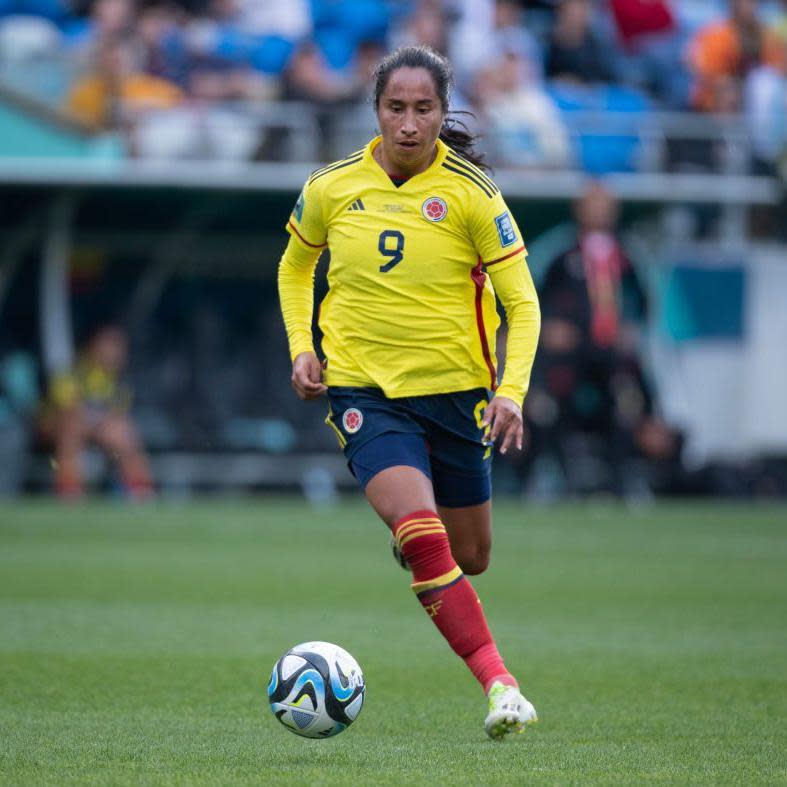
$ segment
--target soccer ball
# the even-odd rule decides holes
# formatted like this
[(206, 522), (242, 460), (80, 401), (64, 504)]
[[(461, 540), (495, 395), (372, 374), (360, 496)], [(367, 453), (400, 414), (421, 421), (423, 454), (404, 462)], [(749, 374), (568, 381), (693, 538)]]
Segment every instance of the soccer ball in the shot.
[(331, 643), (316, 641), (299, 644), (287, 651), (274, 665), (268, 687), (268, 698), (274, 715), (287, 729), (300, 736), (312, 738), (327, 738), (342, 732), (358, 717), (364, 701), (365, 689), (363, 674), (356, 660), (344, 649)]

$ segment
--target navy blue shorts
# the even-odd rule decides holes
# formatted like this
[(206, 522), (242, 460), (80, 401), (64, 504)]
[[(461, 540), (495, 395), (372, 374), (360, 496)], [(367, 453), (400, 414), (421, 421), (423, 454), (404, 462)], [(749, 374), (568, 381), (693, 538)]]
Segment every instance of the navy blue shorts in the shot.
[(415, 467), (432, 480), (436, 502), (445, 507), (463, 507), (483, 503), (491, 497), (491, 446), (485, 441), (481, 418), (489, 399), (489, 392), (482, 388), (461, 392), (389, 399), (376, 387), (329, 387), (328, 394), (330, 406), (327, 422), (337, 433), (351, 471), (364, 488), (374, 475), (389, 467), (403, 465)]

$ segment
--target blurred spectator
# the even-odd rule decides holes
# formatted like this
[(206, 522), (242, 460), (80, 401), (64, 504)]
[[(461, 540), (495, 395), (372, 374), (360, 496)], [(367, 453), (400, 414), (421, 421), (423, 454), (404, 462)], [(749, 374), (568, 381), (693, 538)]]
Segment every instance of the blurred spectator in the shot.
[(783, 46), (787, 48), (787, 0), (781, 0), (779, 13), (774, 20), (771, 26), (773, 32), (781, 41)]
[[(769, 172), (780, 162), (784, 49), (787, 41), (787, 0), (781, 0), (781, 16), (770, 15), (770, 29), (757, 20), (757, 0), (731, 0), (729, 20), (708, 24), (720, 2), (681, 3), (665, 0), (257, 0), (42, 0), (0, 0), (0, 70), (11, 57), (3, 79), (42, 100), (61, 106), (70, 87), (69, 109), (96, 128), (132, 130), (131, 146), (135, 155), (211, 158), (330, 158), (342, 155), (370, 131), (361, 107), (368, 88), (368, 65), (392, 46), (423, 43), (450, 54), (458, 77), (453, 108), (465, 108), (471, 92), (488, 128), (501, 140), (500, 159), (515, 164), (565, 164), (563, 121), (572, 129), (573, 160), (589, 172), (632, 171), (641, 167), (639, 136), (642, 118), (624, 118), (651, 110), (650, 95), (669, 108), (696, 107), (717, 112), (745, 112), (753, 135), (757, 167)], [(313, 105), (280, 114), (260, 103), (281, 98)], [(615, 112), (615, 136), (599, 134), (594, 118), (604, 112)], [(686, 58), (681, 62), (682, 36), (701, 27), (691, 49), (691, 77)], [(88, 76), (78, 81), (73, 76), (84, 68), (83, 56), (91, 58)], [(323, 144), (313, 144), (314, 112)], [(140, 117), (137, 109), (170, 109)], [(554, 81), (542, 88), (545, 70)], [(571, 120), (566, 113), (577, 110), (584, 113)]]
[(154, 2), (140, 9), (136, 25), (136, 31), (142, 51), (143, 70), (148, 74), (161, 78), (185, 88), (188, 71), (188, 56), (183, 35), (184, 13), (178, 6), (164, 0), (164, 2)]
[(25, 95), (45, 101), (59, 102), (68, 87), (73, 69), (63, 56), (62, 35), (55, 22), (48, 18), (19, 14), (10, 16), (0, 16), (0, 81), (6, 87), (14, 89)]
[(775, 174), (781, 166), (787, 165), (787, 80), (784, 74), (768, 66), (761, 66), (750, 73), (745, 83), (742, 104), (752, 144), (754, 171), (761, 174)]
[(542, 87), (536, 75), (532, 73), (530, 63), (515, 51), (507, 51), (499, 60), (480, 72), (476, 80), (474, 93), (484, 133), (488, 138), (497, 163), (512, 166), (538, 166), (553, 167), (568, 166), (570, 157), (570, 147), (568, 133), (555, 104)]
[(451, 5), (456, 8), (457, 20), (452, 31), (450, 53), (460, 87), (472, 82), (479, 71), (490, 66), (505, 51), (513, 51), (530, 64), (531, 74), (540, 79), (543, 75), (543, 57), (539, 43), (527, 28), (525, 13), (521, 4), (513, 0), (458, 0)]
[(135, 5), (134, 0), (94, 0), (87, 17), (78, 17), (65, 24), (65, 33), (72, 47), (80, 54), (89, 58), (100, 41), (108, 39), (114, 39), (132, 34), (135, 23)]
[(348, 99), (355, 93), (356, 86), (346, 73), (331, 68), (324, 56), (314, 43), (306, 43), (297, 50), (291, 61), (285, 74), (285, 97), (289, 99), (310, 101), (320, 105), (331, 104)]
[(285, 0), (210, 0), (203, 13), (184, 26), (183, 41), (191, 68), (191, 92), (205, 99), (250, 98), (262, 92), (268, 98), (276, 92), (272, 82), (280, 77), (299, 43), (308, 39), (312, 31), (312, 24), (304, 0), (290, 3)]
[(312, 34), (312, 22), (308, 0), (236, 0), (237, 6), (236, 25), (246, 34), (264, 37), (276, 37), (289, 42), (298, 42)]
[(445, 54), (447, 50), (448, 23), (447, 12), (441, 0), (420, 0), (414, 7), (411, 13), (405, 16), (404, 23), (400, 29), (393, 31), (390, 40), (390, 48), (394, 49), (403, 46), (428, 46), (437, 51)]
[(75, 84), (67, 100), (67, 108), (75, 117), (96, 128), (103, 129), (114, 129), (132, 126), (138, 113), (153, 109), (167, 109), (175, 106), (183, 100), (183, 94), (177, 86), (167, 80), (144, 73), (139, 64), (140, 54), (136, 39), (108, 37), (98, 42), (93, 70)]
[[(355, 139), (355, 129), (362, 129), (363, 144), (368, 141), (369, 131), (367, 127), (374, 117), (368, 104), (371, 71), (385, 52), (381, 44), (374, 40), (360, 42), (352, 61), (346, 69), (333, 69), (317, 45), (307, 42), (294, 55), (284, 75), (283, 98), (287, 100), (309, 102), (315, 109), (315, 116), (320, 134), (320, 149), (313, 152), (314, 157), (323, 160), (330, 160), (346, 154), (348, 147), (340, 137)], [(281, 140), (271, 135), (259, 156), (265, 158), (276, 158)]]
[(634, 466), (629, 461), (638, 455), (658, 464), (673, 461), (678, 451), (678, 437), (654, 415), (653, 400), (638, 359), (639, 327), (646, 314), (646, 299), (634, 271), (614, 232), (619, 209), (612, 195), (600, 184), (591, 185), (576, 204), (577, 234), (575, 246), (553, 259), (539, 292), (542, 312), (542, 333), (527, 410), (532, 427), (535, 452), (556, 457), (571, 492), (604, 490), (625, 494), (642, 479), (633, 479)]
[(689, 84), (690, 80), (681, 55), (683, 44), (672, 3), (667, 0), (611, 0), (612, 15), (618, 35), (615, 48), (615, 73), (625, 83), (644, 90), (668, 107), (682, 110), (688, 106)]
[[(773, 21), (771, 28), (772, 32), (781, 43), (784, 60), (781, 71), (767, 67), (761, 70), (761, 77), (752, 79), (744, 97), (744, 103), (750, 122), (753, 144), (756, 158), (765, 162), (765, 170), (771, 172), (775, 169), (783, 181), (787, 183), (787, 0), (781, 0), (779, 13)], [(782, 213), (787, 204), (787, 193), (782, 198)], [(787, 229), (782, 221), (781, 237), (787, 236)]]
[(543, 77), (543, 55), (539, 44), (535, 38), (529, 31), (526, 24), (527, 20), (521, 3), (516, 0), (495, 0), (493, 41), (496, 52), (505, 51), (513, 52), (523, 61), (527, 63), (533, 78), (540, 81)]
[(629, 45), (635, 42), (643, 36), (655, 34), (672, 32), (675, 27), (674, 15), (668, 0), (611, 0), (611, 6), (616, 25), (623, 42)]
[(692, 101), (696, 109), (709, 112), (734, 112), (740, 108), (743, 82), (750, 73), (761, 66), (769, 66), (781, 72), (785, 67), (785, 50), (777, 35), (762, 24), (758, 17), (758, 0), (729, 0), (730, 15), (726, 20), (710, 24), (702, 28), (692, 41), (689, 48), (689, 63), (694, 76), (694, 83)]
[(591, 6), (589, 0), (560, 0), (546, 58), (546, 71), (548, 76), (560, 80), (583, 83), (612, 82), (614, 77), (610, 60), (603, 44), (592, 29)]
[(97, 330), (90, 339), (72, 371), (56, 376), (51, 383), (48, 405), (42, 419), (42, 433), (54, 443), (55, 483), (57, 495), (66, 498), (80, 497), (85, 491), (81, 464), (82, 454), (88, 445), (97, 445), (111, 459), (117, 463), (121, 482), (127, 494), (133, 498), (144, 499), (152, 495), (152, 485), (148, 462), (129, 413), (131, 393), (120, 379), (127, 363), (127, 340), (123, 331), (109, 324)]
[(174, 5), (164, 2), (147, 6), (140, 11), (137, 26), (137, 32), (144, 54), (144, 71), (179, 85), (191, 97), (206, 102), (246, 101), (275, 98), (278, 91), (276, 79), (292, 51), (293, 44), (273, 34), (269, 36), (254, 36), (240, 32), (238, 10), (232, 1), (214, 0), (207, 7), (208, 15), (190, 20)]
[(22, 61), (36, 58), (59, 48), (61, 37), (57, 27), (52, 21), (42, 17), (23, 15), (0, 17), (0, 63), (4, 64), (10, 61)]

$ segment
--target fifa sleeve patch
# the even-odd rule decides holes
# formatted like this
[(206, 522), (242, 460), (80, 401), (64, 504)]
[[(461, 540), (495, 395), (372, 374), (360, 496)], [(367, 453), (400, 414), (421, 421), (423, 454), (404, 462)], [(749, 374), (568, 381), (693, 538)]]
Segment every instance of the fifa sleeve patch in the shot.
[(305, 199), (302, 191), (297, 200), (293, 209), (293, 213), (299, 223), (302, 222), (302, 218), (305, 204)]
[(516, 232), (509, 212), (507, 211), (498, 216), (494, 219), (501, 246), (506, 247), (516, 242), (517, 238)]

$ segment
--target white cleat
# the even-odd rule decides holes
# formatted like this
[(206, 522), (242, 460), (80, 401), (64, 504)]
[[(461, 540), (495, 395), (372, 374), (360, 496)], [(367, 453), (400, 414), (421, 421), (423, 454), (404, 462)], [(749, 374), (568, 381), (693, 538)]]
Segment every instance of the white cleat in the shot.
[(538, 718), (534, 707), (520, 692), (518, 688), (511, 686), (495, 681), (488, 692), (489, 706), (489, 711), (484, 724), (486, 733), (494, 740), (502, 740), (512, 732), (523, 733), (527, 725), (537, 722)]

